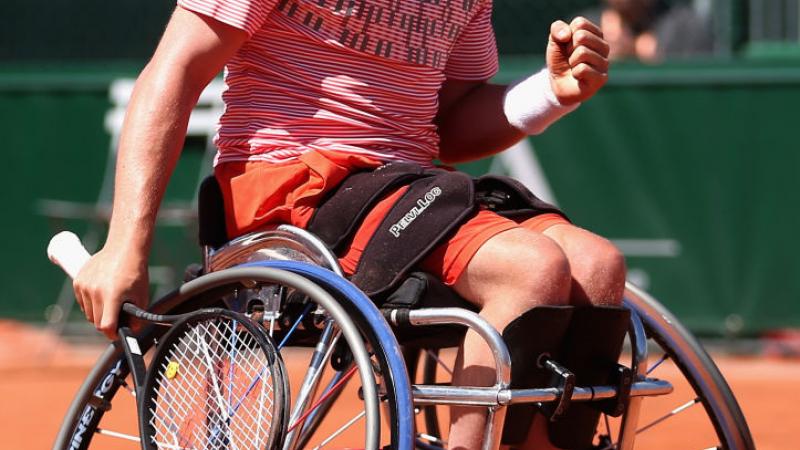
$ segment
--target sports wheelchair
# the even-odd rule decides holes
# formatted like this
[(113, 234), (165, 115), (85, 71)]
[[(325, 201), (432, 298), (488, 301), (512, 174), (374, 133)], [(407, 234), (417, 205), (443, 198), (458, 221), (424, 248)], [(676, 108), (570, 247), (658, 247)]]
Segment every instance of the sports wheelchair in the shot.
[[(440, 422), (444, 405), (467, 405), (488, 410), (483, 448), (491, 448), (501, 439), (506, 406), (535, 403), (554, 420), (575, 404), (596, 405), (603, 412), (590, 448), (600, 449), (647, 448), (647, 431), (677, 421), (672, 435), (681, 435), (680, 417), (690, 411), (687, 420), (704, 422), (708, 433), (701, 448), (754, 449), (754, 444), (743, 415), (726, 381), (696, 339), (656, 300), (631, 284), (626, 287), (624, 305), (630, 314), (623, 353), (606, 385), (578, 386), (568, 368), (542, 355), (531, 364), (545, 365), (553, 373), (551, 386), (511, 388), (511, 355), (503, 337), (451, 291), (422, 274), (414, 274), (398, 289), (400, 301), (378, 306), (344, 277), (335, 257), (321, 240), (304, 230), (285, 225), (225, 242), (221, 197), (204, 186), (200, 196), (200, 239), (204, 252), (203, 263), (187, 269), (187, 282), (150, 305), (149, 324), (109, 345), (87, 377), (68, 410), (53, 446), (54, 450), (100, 448), (117, 447), (127, 440), (133, 448), (282, 449), (355, 448), (440, 449), (447, 445)], [(178, 363), (164, 358), (159, 349), (175, 339), (161, 321), (165, 314), (191, 316), (193, 311), (216, 311), (208, 308), (223, 308), (260, 330), (274, 354), (268, 355), (256, 375), (251, 374), (244, 394), (222, 393), (233, 377), (232, 364), (211, 363), (190, 388), (165, 399), (164, 383), (178, 372)], [(444, 349), (458, 345), (466, 327), (477, 332), (493, 350), (497, 376), (491, 387), (453, 386), (443, 381), (448, 371)], [(241, 433), (270, 434), (268, 439), (221, 439), (212, 421), (229, 422), (258, 380), (264, 385), (263, 371), (272, 373), (267, 414), (253, 419)], [(133, 338), (139, 355), (151, 354), (149, 374), (157, 372), (155, 384), (134, 379), (136, 361), (131, 360), (125, 339)], [(129, 415), (114, 417), (120, 409), (137, 410), (139, 430), (133, 430)], [(199, 427), (191, 439), (178, 436), (187, 421)], [(655, 377), (663, 370), (679, 375), (682, 380), (669, 382)], [(199, 399), (197, 411), (185, 412), (181, 400)], [(233, 341), (226, 353), (242, 353), (247, 345)], [(159, 425), (162, 429), (153, 436), (140, 430)], [(669, 406), (660, 399), (682, 395)], [(263, 431), (257, 421), (270, 422)], [(223, 418), (208, 418), (214, 411)], [(674, 448), (690, 448), (679, 443)]]

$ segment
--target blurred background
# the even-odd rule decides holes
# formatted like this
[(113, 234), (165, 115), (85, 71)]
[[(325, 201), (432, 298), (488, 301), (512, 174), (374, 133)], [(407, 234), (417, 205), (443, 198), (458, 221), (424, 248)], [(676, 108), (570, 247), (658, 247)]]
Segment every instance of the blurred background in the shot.
[[(735, 392), (760, 449), (783, 450), (797, 440), (792, 427), (775, 426), (777, 422), (796, 423), (800, 368), (800, 214), (795, 197), (800, 191), (800, 113), (800, 0), (494, 0), (494, 22), (502, 60), (497, 82), (509, 82), (541, 68), (550, 22), (583, 14), (599, 24), (612, 45), (614, 62), (609, 83), (597, 96), (541, 135), (527, 140), (493, 158), (462, 166), (471, 173), (509, 173), (564, 209), (576, 223), (611, 238), (626, 253), (630, 280), (651, 292), (712, 349), (715, 360)], [(1, 0), (0, 9), (0, 133), (2, 149), (0, 256), (0, 448), (49, 448), (70, 400), (105, 343), (74, 307), (71, 284), (45, 257), (46, 242), (59, 229), (75, 230), (92, 250), (104, 241), (111, 202), (115, 146), (133, 80), (150, 55), (176, 1), (170, 0)], [(213, 82), (192, 117), (186, 145), (162, 209), (150, 269), (154, 296), (179, 284), (186, 265), (201, 259), (196, 243), (195, 193), (198, 182), (210, 172), (215, 117), (220, 113), (220, 81)]]
[[(495, 158), (464, 166), (470, 173), (510, 172), (565, 209), (576, 223), (613, 239), (627, 255), (631, 280), (654, 294), (697, 334), (713, 338), (781, 337), (800, 324), (800, 269), (800, 212), (794, 197), (800, 190), (800, 147), (797, 140), (800, 97), (800, 11), (797, 0), (494, 0), (494, 20), (502, 61), (498, 82), (510, 81), (541, 67), (550, 22), (583, 14), (602, 26), (615, 59), (608, 85), (595, 98), (540, 135)], [(131, 83), (153, 49), (175, 1), (160, 0), (3, 0), (0, 5), (4, 26), (0, 28), (0, 134), (3, 138), (4, 174), (0, 179), (3, 210), (0, 270), (0, 317), (44, 324), (66, 334), (86, 330), (61, 272), (47, 261), (44, 250), (50, 235), (63, 228), (77, 231), (94, 249), (103, 241), (109, 209), (114, 146)], [(197, 182), (210, 171), (209, 138), (220, 103), (211, 96), (201, 107), (208, 114), (197, 116), (169, 192), (152, 258), (153, 292), (172, 288), (180, 281), (186, 264), (200, 260), (195, 238), (193, 199)]]

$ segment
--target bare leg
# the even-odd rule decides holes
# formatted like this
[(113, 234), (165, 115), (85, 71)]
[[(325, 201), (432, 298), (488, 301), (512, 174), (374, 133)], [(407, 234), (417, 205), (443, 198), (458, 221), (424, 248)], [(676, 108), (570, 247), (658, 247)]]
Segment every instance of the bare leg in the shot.
[(545, 235), (556, 241), (567, 256), (570, 265), (572, 276), (572, 284), (570, 296), (570, 300), (573, 304), (616, 305), (621, 305), (624, 288), (626, 272), (625, 260), (620, 251), (608, 240), (576, 226), (568, 224), (560, 224), (551, 227), (544, 231)]
[[(556, 241), (567, 256), (570, 265), (572, 280), (571, 285), (570, 300), (573, 304), (620, 305), (624, 289), (625, 277), (625, 261), (619, 250), (609, 241), (588, 231), (569, 224), (551, 226), (544, 231), (545, 235)], [(526, 450), (544, 450), (556, 448), (547, 440), (546, 417), (537, 414), (526, 441), (518, 448)]]
[[(547, 304), (552, 305), (567, 304), (569, 297), (571, 278), (567, 258), (555, 242), (542, 234), (519, 228), (500, 233), (485, 243), (473, 258), (453, 288), (462, 296), (481, 307), (480, 315), (500, 331), (515, 318), (535, 306)], [(479, 336), (470, 332), (466, 336), (458, 358), (453, 379), (455, 384), (469, 386), (488, 386), (494, 383), (495, 373), (492, 353)], [(482, 408), (452, 407), (449, 449), (474, 450), (481, 448), (487, 411)]]

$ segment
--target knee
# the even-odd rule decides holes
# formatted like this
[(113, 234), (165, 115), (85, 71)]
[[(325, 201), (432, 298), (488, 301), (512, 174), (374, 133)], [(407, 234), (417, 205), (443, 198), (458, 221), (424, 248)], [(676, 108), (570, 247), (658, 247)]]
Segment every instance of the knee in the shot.
[(569, 260), (563, 250), (554, 241), (542, 236), (530, 242), (520, 242), (515, 249), (508, 249), (520, 255), (515, 260), (515, 268), (506, 268), (509, 273), (515, 275), (509, 281), (507, 289), (513, 292), (517, 306), (524, 310), (543, 304), (554, 305), (564, 304), (568, 303), (571, 280), (571, 272)]
[(540, 248), (530, 254), (529, 259), (526, 263), (529, 275), (519, 282), (530, 292), (538, 292), (542, 295), (548, 296), (556, 303), (562, 303), (562, 299), (566, 301), (572, 277), (570, 264), (566, 255), (556, 243), (552, 242), (544, 248)]
[(480, 249), (469, 264), (466, 271), (455, 285), (457, 291), (464, 297), (472, 300), (484, 307), (490, 306), (502, 309), (509, 314), (522, 312), (536, 305), (548, 304), (555, 305), (568, 303), (571, 278), (568, 258), (556, 242), (545, 236), (520, 229), (516, 229), (496, 235)]
[(587, 300), (594, 304), (603, 305), (617, 305), (621, 304), (625, 284), (626, 270), (625, 258), (619, 249), (606, 239), (598, 238), (591, 246), (587, 246), (579, 258), (572, 260), (572, 273), (578, 286), (572, 296), (578, 300)]

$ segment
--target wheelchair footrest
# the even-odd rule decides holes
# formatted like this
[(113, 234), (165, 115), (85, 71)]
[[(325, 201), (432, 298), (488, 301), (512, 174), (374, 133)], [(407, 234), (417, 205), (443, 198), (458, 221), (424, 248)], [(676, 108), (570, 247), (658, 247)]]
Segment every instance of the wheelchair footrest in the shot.
[(558, 390), (559, 396), (556, 401), (548, 403), (541, 403), (537, 405), (542, 412), (551, 421), (557, 420), (565, 414), (570, 405), (575, 386), (575, 375), (566, 368), (553, 359), (547, 358), (541, 358), (540, 365), (552, 374), (550, 385)]
[[(524, 313), (508, 325), (503, 331), (502, 336), (508, 347), (512, 358), (511, 373), (511, 389), (549, 387), (553, 378), (566, 389), (574, 388), (575, 382), (574, 377), (562, 366), (554, 361), (560, 361), (560, 352), (564, 338), (570, 324), (574, 308), (570, 306), (538, 306)], [(508, 407), (502, 439), (503, 444), (515, 445), (523, 442), (536, 412), (536, 406), (532, 404), (519, 404)], [(562, 415), (571, 399), (571, 395), (561, 395), (562, 408), (555, 407)], [(552, 363), (547, 366), (543, 365), (548, 361)]]
[[(575, 309), (563, 343), (564, 347), (559, 361), (575, 373), (578, 385), (584, 387), (611, 385), (619, 384), (615, 377), (619, 370), (617, 362), (629, 323), (629, 311), (619, 307), (581, 307)], [(573, 404), (560, 420), (548, 422), (550, 441), (559, 448), (580, 449), (590, 448), (600, 413), (596, 402)], [(614, 404), (606, 407), (615, 410), (625, 407)], [(616, 401), (618, 396), (607, 401)], [(629, 382), (626, 391), (630, 392)]]
[(608, 384), (616, 388), (617, 394), (614, 398), (597, 403), (596, 406), (601, 412), (613, 417), (618, 417), (624, 413), (630, 398), (631, 388), (633, 381), (633, 377), (632, 370), (625, 366), (617, 364), (614, 370), (610, 376)]

